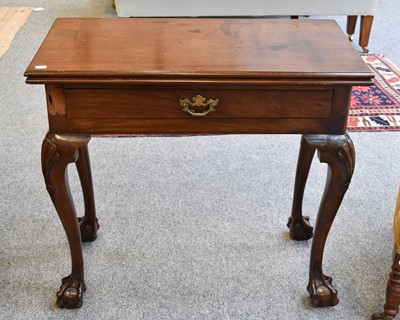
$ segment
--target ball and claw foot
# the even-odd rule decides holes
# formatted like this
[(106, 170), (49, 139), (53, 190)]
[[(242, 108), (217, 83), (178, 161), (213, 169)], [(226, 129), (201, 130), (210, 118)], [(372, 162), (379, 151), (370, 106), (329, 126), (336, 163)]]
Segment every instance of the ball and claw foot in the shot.
[(379, 312), (372, 314), (371, 319), (372, 320), (388, 320), (396, 318), (394, 317), (388, 316), (383, 312)]
[(323, 279), (317, 279), (311, 280), (307, 288), (311, 298), (311, 302), (314, 307), (327, 307), (336, 305), (340, 302), (337, 297), (337, 291), (333, 288), (332, 283), (332, 278), (328, 276), (323, 275)]
[(310, 218), (307, 216), (302, 216), (302, 219), (297, 219), (293, 221), (291, 216), (289, 219), (287, 225), (290, 231), (290, 235), (291, 239), (299, 241), (306, 240), (307, 240), (313, 237), (313, 228), (309, 222)]
[(57, 299), (56, 303), (59, 308), (64, 308), (71, 309), (80, 308), (82, 305), (82, 300), (83, 294), (86, 290), (85, 284), (75, 279), (70, 276), (66, 277), (62, 279), (62, 284), (57, 294)]
[(79, 217), (78, 220), (80, 227), (81, 234), (81, 238), (82, 242), (91, 242), (97, 239), (97, 231), (98, 230), (100, 226), (97, 219), (96, 220), (95, 225), (87, 223), (83, 217)]

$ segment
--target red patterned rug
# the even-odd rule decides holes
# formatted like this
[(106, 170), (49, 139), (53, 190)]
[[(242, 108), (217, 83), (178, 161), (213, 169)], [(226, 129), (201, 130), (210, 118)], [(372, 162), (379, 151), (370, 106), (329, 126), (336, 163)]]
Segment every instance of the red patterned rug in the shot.
[(365, 62), (373, 72), (375, 74), (374, 85), (370, 86), (361, 86), (353, 87), (348, 124), (348, 131), (400, 131), (400, 69), (381, 55), (372, 54), (370, 55), (361, 55)]

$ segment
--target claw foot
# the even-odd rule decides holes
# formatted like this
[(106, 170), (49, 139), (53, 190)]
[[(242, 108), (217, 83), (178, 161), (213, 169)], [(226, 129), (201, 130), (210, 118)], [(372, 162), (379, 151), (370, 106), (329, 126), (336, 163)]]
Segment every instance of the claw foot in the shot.
[(97, 231), (98, 230), (100, 226), (97, 220), (97, 218), (95, 224), (95, 225), (88, 223), (83, 217), (79, 217), (78, 220), (80, 226), (81, 236), (82, 242), (91, 242), (97, 239)]
[(291, 216), (289, 219), (287, 225), (290, 231), (290, 235), (291, 239), (299, 241), (306, 240), (307, 240), (313, 237), (313, 228), (309, 222), (310, 217), (306, 216), (302, 216), (302, 218), (300, 219), (296, 219), (293, 221)]
[(56, 303), (59, 308), (65, 308), (69, 309), (80, 308), (82, 305), (82, 300), (83, 294), (86, 290), (86, 287), (84, 283), (75, 279), (71, 275), (62, 279), (62, 284), (57, 294), (57, 299)]
[(372, 313), (371, 320), (389, 320), (395, 318), (393, 317), (385, 315), (385, 314), (383, 311), (382, 313), (378, 312), (373, 314)]
[(328, 276), (323, 275), (323, 279), (311, 279), (307, 289), (310, 294), (311, 302), (314, 307), (327, 307), (336, 305), (340, 302), (337, 297), (337, 291), (333, 288), (332, 283), (332, 278)]

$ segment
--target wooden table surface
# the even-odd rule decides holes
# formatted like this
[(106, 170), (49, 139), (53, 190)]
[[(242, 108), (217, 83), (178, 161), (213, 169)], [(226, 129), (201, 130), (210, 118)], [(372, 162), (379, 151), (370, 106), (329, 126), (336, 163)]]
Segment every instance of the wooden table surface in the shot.
[[(71, 78), (92, 81), (103, 78), (111, 79), (122, 78), (144, 78), (148, 80), (158, 78), (172, 78), (177, 81), (182, 78), (190, 78), (198, 80), (203, 77), (211, 78), (258, 79), (265, 81), (269, 79), (294, 80), (298, 83), (305, 80), (325, 78), (331, 82), (360, 84), (370, 81), (371, 72), (358, 56), (334, 20), (321, 20), (317, 22), (310, 20), (244, 19), (157, 19), (146, 18), (138, 19), (72, 19), (57, 19), (41, 48), (26, 71), (29, 83), (48, 83), (52, 81), (67, 81)], [(38, 66), (47, 66), (47, 69), (34, 69)]]

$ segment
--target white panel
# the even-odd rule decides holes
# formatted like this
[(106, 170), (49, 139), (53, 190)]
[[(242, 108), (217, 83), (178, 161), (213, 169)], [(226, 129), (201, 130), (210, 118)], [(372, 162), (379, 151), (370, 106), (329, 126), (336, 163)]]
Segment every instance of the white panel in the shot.
[(115, 0), (118, 15), (122, 17), (134, 16), (139, 17), (144, 16), (156, 16), (160, 17), (165, 16), (271, 16), (306, 15), (373, 15), (374, 13), (377, 0)]

